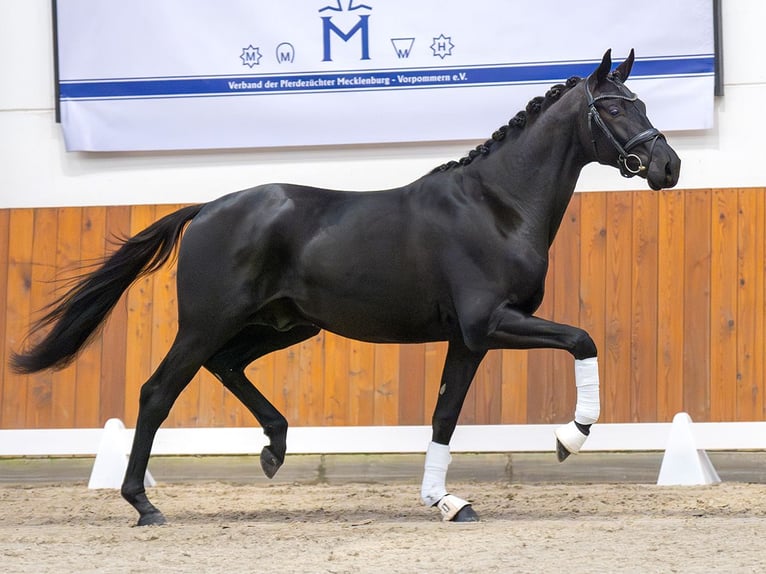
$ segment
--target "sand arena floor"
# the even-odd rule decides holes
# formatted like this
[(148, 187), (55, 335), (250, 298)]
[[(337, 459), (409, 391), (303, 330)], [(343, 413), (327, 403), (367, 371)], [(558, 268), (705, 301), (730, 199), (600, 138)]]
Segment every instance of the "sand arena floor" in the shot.
[(766, 570), (766, 484), (725, 481), (717, 486), (661, 487), (648, 483), (615, 482), (523, 483), (506, 480), (464, 480), (447, 482), (452, 492), (473, 502), (483, 521), (464, 525), (442, 523), (435, 510), (423, 507), (419, 500), (419, 477), (382, 482), (327, 481), (291, 482), (289, 473), (281, 482), (230, 480), (165, 480), (149, 491), (151, 498), (170, 521), (164, 527), (134, 528), (136, 514), (113, 490), (88, 491), (86, 481), (36, 482), (4, 481), (0, 488), (0, 569), (6, 573), (214, 572), (397, 573), (507, 572), (514, 573), (567, 572), (762, 572)]

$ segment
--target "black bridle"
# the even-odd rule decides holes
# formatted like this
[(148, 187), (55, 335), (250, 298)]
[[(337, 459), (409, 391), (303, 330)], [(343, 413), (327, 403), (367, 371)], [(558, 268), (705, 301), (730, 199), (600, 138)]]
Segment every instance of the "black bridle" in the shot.
[(585, 88), (588, 100), (588, 122), (595, 153), (598, 158), (596, 138), (593, 128), (594, 123), (598, 126), (607, 139), (618, 152), (618, 166), (623, 177), (629, 178), (646, 171), (647, 167), (638, 155), (631, 153), (632, 149), (644, 143), (651, 141), (649, 157), (650, 164), (655, 144), (659, 138), (665, 139), (664, 135), (654, 127), (649, 128), (631, 138), (623, 144), (619, 142), (609, 127), (604, 121), (596, 108), (596, 102), (609, 99), (619, 99), (630, 102), (634, 102), (638, 99), (637, 95), (629, 90), (616, 78), (610, 74), (608, 79), (624, 93), (593, 96), (586, 81)]

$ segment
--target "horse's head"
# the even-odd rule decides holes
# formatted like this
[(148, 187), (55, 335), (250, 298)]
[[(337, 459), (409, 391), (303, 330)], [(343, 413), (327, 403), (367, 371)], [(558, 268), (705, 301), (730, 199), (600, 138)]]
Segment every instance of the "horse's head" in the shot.
[(588, 108), (587, 129), (596, 162), (608, 165), (617, 166), (624, 177), (638, 175), (646, 179), (653, 190), (674, 187), (678, 181), (681, 161), (677, 154), (666, 141), (664, 135), (653, 127), (646, 115), (645, 105), (634, 93), (627, 89), (623, 83), (629, 76), (634, 60), (634, 52), (612, 72), (611, 70), (611, 49), (605, 53), (600, 65), (584, 82)]

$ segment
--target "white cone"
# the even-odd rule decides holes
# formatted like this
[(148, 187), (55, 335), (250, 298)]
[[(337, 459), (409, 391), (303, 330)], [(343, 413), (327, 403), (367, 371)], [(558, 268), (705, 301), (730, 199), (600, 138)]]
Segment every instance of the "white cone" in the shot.
[(721, 481), (706, 452), (697, 448), (691, 428), (691, 418), (686, 412), (675, 414), (671, 427), (657, 482), (658, 485), (704, 485), (720, 483)]
[[(88, 484), (88, 489), (120, 489), (122, 484), (128, 463), (128, 449), (126, 444), (125, 427), (121, 420), (113, 418), (106, 422)], [(147, 469), (144, 482), (144, 486), (154, 486), (157, 484)]]

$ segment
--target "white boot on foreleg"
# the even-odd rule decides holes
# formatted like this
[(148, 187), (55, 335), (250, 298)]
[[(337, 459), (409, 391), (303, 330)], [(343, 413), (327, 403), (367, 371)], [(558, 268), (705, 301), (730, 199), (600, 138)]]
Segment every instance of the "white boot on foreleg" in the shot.
[(598, 364), (597, 357), (575, 360), (575, 379), (577, 390), (577, 401), (574, 421), (560, 427), (555, 432), (557, 443), (557, 456), (559, 461), (563, 461), (571, 454), (578, 454), (588, 435), (578, 428), (578, 424), (588, 427), (599, 419), (600, 411), (600, 402)]
[(440, 512), (444, 521), (468, 522), (478, 521), (478, 517), (471, 507), (469, 502), (448, 493), (446, 489), (446, 476), (448, 467), (451, 461), (449, 446), (436, 443), (432, 441), (429, 445), (426, 454), (424, 473), (421, 489), (421, 500), (429, 507), (436, 506)]

